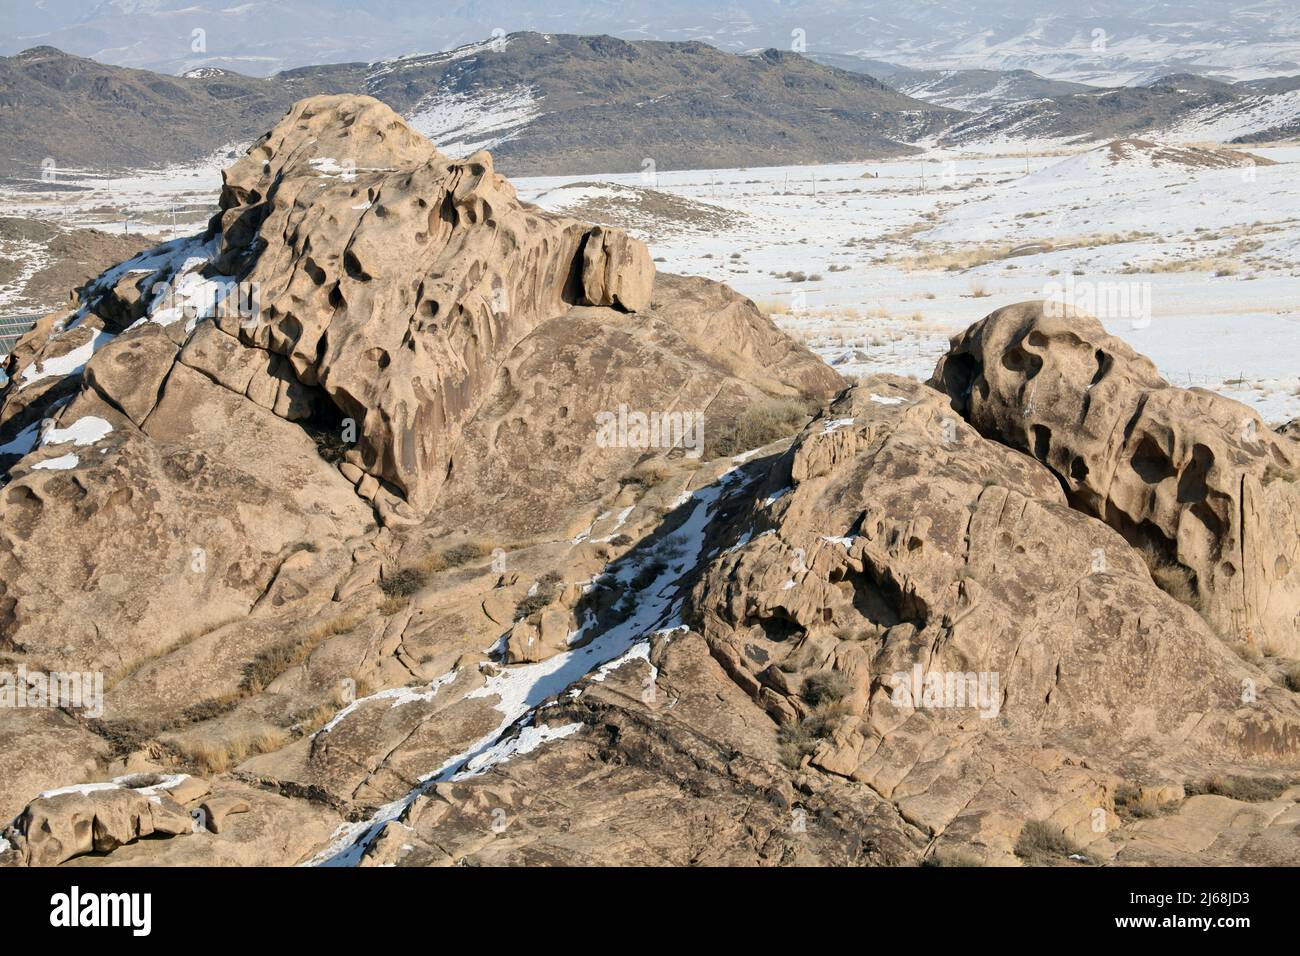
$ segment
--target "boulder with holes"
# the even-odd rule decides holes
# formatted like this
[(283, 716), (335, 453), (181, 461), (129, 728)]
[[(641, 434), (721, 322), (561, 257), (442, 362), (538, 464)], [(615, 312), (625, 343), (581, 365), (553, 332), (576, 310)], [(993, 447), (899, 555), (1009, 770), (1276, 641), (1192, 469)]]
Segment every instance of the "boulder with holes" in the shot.
[(954, 410), (984, 435), (1028, 453), (1051, 470), (1074, 507), (1104, 520), (1144, 553), (1158, 582), (1181, 600), (1195, 607), (1219, 633), (1259, 650), (1300, 657), (1300, 449), (1268, 428), (1251, 408), (1207, 390), (1175, 388), (1163, 379), (1151, 362), (1105, 331), (1097, 320), (1051, 303), (1031, 302), (999, 309), (955, 338), (931, 381), (949, 395)]

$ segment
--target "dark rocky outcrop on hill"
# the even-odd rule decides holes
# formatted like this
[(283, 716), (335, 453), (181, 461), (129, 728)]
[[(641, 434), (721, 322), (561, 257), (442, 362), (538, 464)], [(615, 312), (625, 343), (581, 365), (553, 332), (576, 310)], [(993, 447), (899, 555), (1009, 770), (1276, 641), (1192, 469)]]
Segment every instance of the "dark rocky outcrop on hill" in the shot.
[[(498, 45), (484, 44), (471, 52), (403, 58), (373, 73), (366, 90), (413, 117), (444, 103), (486, 104), (484, 119), (473, 123), (469, 135), (504, 137), (494, 150), (501, 168), (514, 175), (569, 174), (640, 170), (648, 157), (660, 168), (720, 168), (852, 160), (907, 154), (909, 141), (938, 132), (962, 117), (959, 113), (905, 96), (867, 76), (823, 66), (795, 53), (774, 50), (738, 57), (703, 43), (630, 42), (610, 37), (514, 34)], [(496, 125), (491, 103), (506, 92), (514, 94), (497, 112), (503, 114), (520, 99), (529, 103), (536, 117)]]
[(895, 89), (925, 101), (972, 113), (1013, 103), (1098, 90), (1094, 86), (1044, 77), (1030, 70), (964, 69), (920, 69), (845, 55), (813, 53), (810, 58), (827, 65), (873, 76)]

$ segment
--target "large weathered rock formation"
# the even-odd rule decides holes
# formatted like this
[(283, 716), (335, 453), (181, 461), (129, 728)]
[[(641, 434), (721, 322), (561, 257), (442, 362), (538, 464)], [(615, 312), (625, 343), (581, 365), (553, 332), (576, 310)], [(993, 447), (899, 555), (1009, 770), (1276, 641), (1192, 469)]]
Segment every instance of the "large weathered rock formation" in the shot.
[[(999, 311), (957, 339), (930, 386), (887, 376), (848, 385), (725, 285), (655, 273), (645, 247), (623, 234), (520, 204), (485, 153), (451, 163), (373, 99), (345, 97), (305, 100), (227, 173), (221, 211), (204, 234), (140, 254), (85, 286), (71, 311), (46, 317), (11, 354), (0, 414), (0, 695), (23, 688), (27, 706), (0, 707), (0, 859), (7, 864), (833, 863), (1017, 862), (1031, 821), (1079, 844), (1050, 863), (1294, 862), (1300, 709), (1283, 657), (1257, 658), (1249, 644), (1294, 654), (1296, 445), (1217, 395), (1177, 390), (1086, 317), (1047, 318), (1035, 304)], [(56, 673), (102, 675), (103, 700), (53, 700)]]
[(1300, 449), (1268, 429), (1252, 409), (1205, 389), (1177, 389), (1161, 378), (1153, 364), (1104, 330), (1096, 320), (1041, 303), (1028, 303), (999, 310), (958, 336), (932, 381), (949, 394), (957, 411), (986, 436), (1026, 452), (1049, 467), (1074, 506), (1107, 522), (1148, 555), (1151, 564), (1168, 579), (1182, 578), (1180, 586), (1218, 632), (1265, 651), (1300, 656)]
[(805, 729), (792, 758), (868, 785), (928, 833), (1010, 852), (1015, 833), (995, 833), (989, 822), (1016, 814), (1052, 818), (1082, 841), (1093, 841), (1092, 814), (1122, 775), (1137, 765), (1146, 781), (1180, 782), (1210, 762), (1294, 770), (1300, 760), (1300, 704), (1286, 687), (1268, 686), (1196, 614), (1156, 588), (1139, 554), (1107, 525), (1071, 508), (1052, 473), (1025, 455), (985, 439), (950, 410), (943, 394), (908, 380), (873, 376), (848, 392), (807, 428), (755, 489), (753, 506), (735, 515), (719, 543), (725, 544), (691, 595), (696, 625), (725, 670), (780, 724)]
[[(824, 400), (843, 383), (735, 292), (704, 280), (655, 275), (646, 247), (624, 233), (549, 214), (519, 202), (484, 153), (453, 164), (383, 105), (362, 96), (305, 100), (226, 174), (220, 212), (204, 234), (146, 251), (87, 284), (70, 310), (45, 317), (6, 360), (11, 382), (0, 398), (0, 652), (5, 672), (101, 672), (106, 691), (102, 714), (78, 707), (0, 710), (6, 769), (0, 776), (0, 815), (16, 814), (38, 790), (127, 771), (188, 768), (219, 771), (266, 751), (284, 754), (271, 773), (318, 788), (333, 807), (410, 789), (408, 774), (384, 776), (379, 764), (439, 759), (417, 735), (406, 753), (391, 753), (401, 724), (350, 736), (367, 710), (315, 741), (320, 712), (341, 710), (340, 687), (397, 686), (453, 668), (477, 675), (542, 572), (562, 568), (568, 579), (545, 613), (575, 629), (579, 574), (628, 549), (657, 520), (697, 463), (680, 433), (670, 442), (597, 442), (597, 414), (627, 407), (639, 413), (675, 413), (721, 431), (756, 402)], [(447, 740), (495, 726), (491, 706), (472, 705), (464, 729), (447, 728)], [(60, 742), (50, 780), (30, 764), (38, 738)], [(427, 583), (440, 567), (470, 561), (463, 586)], [(433, 715), (419, 700), (391, 716), (427, 723)], [(318, 839), (314, 821), (278, 845)], [(681, 474), (648, 497), (643, 490), (674, 469)], [(504, 575), (492, 554), (511, 554)]]

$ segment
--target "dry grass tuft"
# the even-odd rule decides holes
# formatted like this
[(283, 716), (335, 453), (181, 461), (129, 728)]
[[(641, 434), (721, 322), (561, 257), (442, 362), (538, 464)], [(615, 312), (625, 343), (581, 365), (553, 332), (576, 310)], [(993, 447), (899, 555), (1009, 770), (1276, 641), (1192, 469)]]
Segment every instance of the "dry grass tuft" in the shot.
[(853, 691), (853, 681), (841, 671), (820, 671), (806, 676), (802, 686), (802, 696), (812, 707), (839, 702)]
[(671, 468), (663, 459), (653, 458), (642, 462), (635, 466), (629, 474), (621, 479), (623, 484), (642, 489), (649, 489), (667, 479), (671, 473)]
[(1300, 664), (1295, 664), (1285, 671), (1284, 676), (1284, 682), (1289, 689), (1294, 692), (1300, 693)]
[(524, 596), (518, 603), (515, 610), (515, 620), (521, 620), (538, 611), (554, 603), (560, 596), (564, 586), (563, 576), (557, 571), (552, 570), (545, 573), (536, 583), (536, 587), (531, 593)]
[(921, 866), (929, 868), (962, 867), (978, 867), (983, 866), (982, 860), (972, 854), (960, 850), (946, 849), (938, 849), (922, 860)]
[(1222, 796), (1244, 802), (1266, 802), (1276, 799), (1290, 787), (1294, 785), (1294, 781), (1227, 775), (1215, 775), (1207, 780), (1186, 784), (1185, 789), (1188, 796), (1209, 794)]
[(291, 668), (305, 661), (318, 646), (330, 637), (349, 632), (365, 618), (365, 611), (358, 610), (319, 622), (293, 638), (265, 649), (247, 665), (239, 696), (246, 697), (260, 693), (279, 676)]
[(1198, 612), (1202, 611), (1202, 602), (1197, 588), (1195, 573), (1180, 563), (1167, 557), (1150, 543), (1140, 546), (1138, 550), (1147, 566), (1155, 584), (1176, 600)]
[(1026, 823), (1019, 836), (1014, 848), (1015, 855), (1032, 866), (1046, 866), (1067, 861), (1071, 855), (1082, 855), (1080, 848), (1069, 840), (1064, 833), (1045, 821), (1031, 820)]
[(193, 744), (182, 744), (178, 749), (179, 757), (196, 769), (199, 774), (206, 776), (223, 773), (253, 756), (278, 750), (288, 742), (290, 735), (283, 729), (275, 728), (219, 742), (201, 742)]
[(750, 406), (741, 413), (733, 424), (719, 429), (711, 429), (706, 436), (704, 457), (709, 460), (725, 456), (731, 456), (763, 446), (796, 433), (809, 421), (815, 411), (806, 400), (785, 398), (770, 400)]
[(426, 575), (430, 575), (443, 571), (464, 566), (474, 561), (490, 556), (494, 549), (492, 545), (484, 541), (475, 539), (460, 543), (430, 554), (416, 564), (413, 569)]
[(385, 576), (380, 585), (382, 591), (390, 597), (396, 596), (407, 597), (416, 593), (427, 583), (427, 574), (417, 568), (406, 568), (389, 575)]
[(1162, 816), (1170, 810), (1173, 804), (1160, 804), (1152, 793), (1146, 792), (1134, 784), (1125, 782), (1118, 787), (1114, 795), (1114, 808), (1117, 815), (1126, 819), (1144, 819)]

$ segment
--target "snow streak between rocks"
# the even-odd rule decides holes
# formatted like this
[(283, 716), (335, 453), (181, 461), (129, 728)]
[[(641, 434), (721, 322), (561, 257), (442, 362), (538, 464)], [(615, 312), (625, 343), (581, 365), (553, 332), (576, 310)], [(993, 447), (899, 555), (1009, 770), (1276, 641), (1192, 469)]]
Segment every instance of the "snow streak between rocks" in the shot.
[[(536, 663), (505, 668), (465, 698), (498, 698), (495, 707), (502, 715), (499, 725), (464, 751), (448, 758), (440, 767), (421, 778), (420, 785), (401, 798), (377, 809), (369, 819), (341, 826), (330, 844), (306, 864), (320, 866), (356, 866), (387, 823), (396, 819), (436, 783), (477, 775), (519, 754), (528, 753), (544, 742), (573, 734), (580, 725), (556, 727), (535, 723), (544, 703), (584, 678), (603, 679), (612, 669), (637, 656), (648, 660), (650, 637), (679, 629), (680, 601), (676, 600), (676, 584), (702, 561), (709, 520), (716, 504), (744, 474), (734, 466), (714, 483), (688, 494), (683, 505), (693, 505), (687, 520), (634, 563), (625, 557), (613, 563), (625, 565), (615, 572), (612, 564), (592, 584), (608, 578), (626, 584), (638, 567), (661, 559), (666, 566), (653, 582), (642, 589), (631, 614), (581, 646)], [(574, 640), (584, 639), (588, 623)]]

